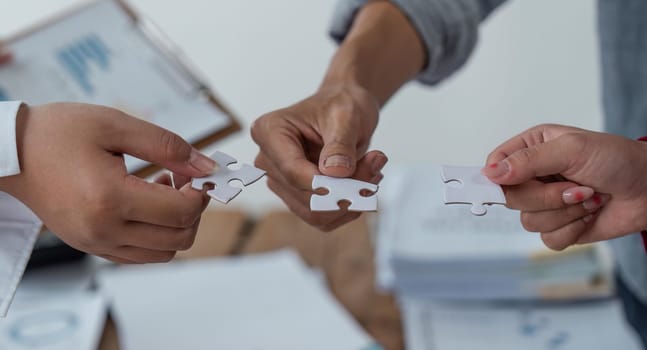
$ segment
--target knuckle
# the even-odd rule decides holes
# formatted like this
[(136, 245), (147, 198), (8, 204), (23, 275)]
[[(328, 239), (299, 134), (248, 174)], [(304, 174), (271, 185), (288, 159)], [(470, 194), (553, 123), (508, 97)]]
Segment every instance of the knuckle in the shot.
[(279, 186), (278, 181), (277, 181), (272, 177), (268, 176), (266, 182), (267, 185), (270, 190), (276, 193), (278, 193), (280, 187)]
[(176, 223), (178, 227), (186, 228), (191, 227), (195, 224), (200, 217), (200, 211), (196, 212), (195, 210), (188, 210), (184, 212), (180, 212), (176, 217)]
[(512, 158), (523, 164), (531, 163), (535, 157), (536, 155), (536, 147), (532, 146), (534, 147), (525, 148), (518, 151), (514, 153)]
[(190, 249), (193, 245), (195, 241), (196, 235), (196, 229), (188, 229), (181, 235), (181, 239), (179, 243), (178, 244), (178, 250), (183, 251)]
[(530, 212), (521, 212), (520, 217), (521, 222), (524, 229), (530, 232), (539, 232), (540, 230), (537, 224), (536, 215)]
[(287, 183), (292, 184), (297, 184), (299, 179), (298, 175), (289, 164), (285, 163), (280, 163), (282, 164), (278, 164), (278, 170), (281, 176), (285, 179)]
[(180, 137), (174, 133), (168, 130), (162, 129), (159, 136), (160, 140), (159, 140), (163, 154), (164, 160), (170, 161), (179, 158), (187, 158), (190, 154), (191, 150), (189, 145)]
[(541, 199), (543, 203), (543, 206), (548, 209), (555, 209), (560, 208), (564, 206), (562, 197), (561, 193), (557, 193), (556, 191), (545, 190), (547, 191), (542, 191)]
[(260, 152), (255, 158), (254, 162), (254, 166), (256, 167), (264, 170), (267, 171), (265, 164), (265, 160), (263, 155)]
[(90, 209), (97, 214), (105, 215), (108, 212), (112, 212), (119, 207), (118, 199), (116, 194), (117, 192), (113, 190), (111, 186), (99, 186), (90, 191), (89, 198)]
[(167, 252), (163, 258), (163, 262), (168, 262), (174, 259), (177, 253), (176, 251), (171, 251), (173, 252)]
[(561, 137), (563, 142), (567, 145), (571, 146), (575, 146), (580, 145), (586, 142), (587, 137), (584, 134), (580, 133), (569, 133), (565, 134)]
[(529, 131), (541, 131), (545, 130), (550, 129), (556, 126), (555, 124), (549, 123), (543, 123), (529, 129)]
[[(83, 232), (83, 237), (89, 245), (92, 242), (106, 242), (112, 235), (107, 228), (110, 224), (110, 220), (115, 220), (115, 214), (119, 212), (119, 204), (114, 195), (106, 191), (97, 190), (97, 193), (93, 193), (90, 197), (88, 202), (85, 207), (81, 225)], [(119, 216), (117, 220), (121, 219)]]
[(255, 120), (252, 124), (250, 128), (250, 135), (255, 143), (260, 145), (264, 140), (268, 130), (272, 130), (277, 127), (280, 118), (276, 112), (273, 112), (263, 115)]
[(250, 127), (250, 135), (253, 141), (258, 145), (262, 136), (262, 126), (265, 122), (267, 118), (267, 115), (258, 118), (258, 119), (254, 120)]
[(523, 197), (519, 194), (524, 192), (519, 186), (513, 185), (506, 186), (502, 186), (502, 190), (503, 190), (506, 202), (505, 205), (508, 209), (518, 210), (522, 210), (524, 206), (523, 207), (524, 200), (523, 202)]
[(549, 248), (556, 251), (561, 251), (565, 249), (568, 245), (563, 242), (560, 238), (560, 235), (551, 233), (542, 233), (541, 238), (544, 244)]

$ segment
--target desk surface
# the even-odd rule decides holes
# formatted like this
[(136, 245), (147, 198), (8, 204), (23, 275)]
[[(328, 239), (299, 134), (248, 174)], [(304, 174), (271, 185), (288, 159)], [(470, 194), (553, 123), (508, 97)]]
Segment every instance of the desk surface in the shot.
[[(203, 216), (202, 221), (195, 244), (190, 250), (178, 254), (178, 259), (186, 259), (199, 257), (250, 254), (291, 247), (298, 251), (306, 263), (323, 271), (333, 294), (366, 330), (381, 344), (388, 350), (397, 350), (404, 349), (404, 344), (400, 313), (392, 296), (376, 293), (374, 286), (375, 271), (372, 246), (367, 221), (363, 218), (330, 233), (323, 233), (307, 225), (291, 213), (281, 211), (269, 213), (255, 222), (249, 220), (244, 213), (233, 211), (207, 211)], [(112, 322), (108, 320), (100, 346), (100, 350), (118, 350), (118, 335)]]

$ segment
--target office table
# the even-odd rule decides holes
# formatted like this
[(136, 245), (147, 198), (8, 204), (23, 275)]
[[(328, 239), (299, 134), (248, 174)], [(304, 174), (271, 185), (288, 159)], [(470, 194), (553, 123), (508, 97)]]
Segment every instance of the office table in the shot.
[[(400, 313), (392, 296), (379, 293), (375, 290), (375, 271), (372, 244), (368, 223), (370, 219), (365, 216), (356, 221), (329, 233), (323, 233), (301, 221), (297, 216), (285, 211), (268, 212), (257, 220), (249, 219), (244, 212), (233, 211), (209, 210), (203, 215), (199, 232), (193, 247), (189, 250), (178, 254), (177, 259), (187, 259), (214, 256), (227, 256), (259, 253), (289, 247), (295, 249), (308, 265), (320, 269), (325, 275), (329, 287), (337, 299), (352, 315), (363, 328), (388, 350), (402, 350), (404, 346)], [(108, 319), (100, 346), (100, 350), (118, 350), (118, 335), (113, 322)]]

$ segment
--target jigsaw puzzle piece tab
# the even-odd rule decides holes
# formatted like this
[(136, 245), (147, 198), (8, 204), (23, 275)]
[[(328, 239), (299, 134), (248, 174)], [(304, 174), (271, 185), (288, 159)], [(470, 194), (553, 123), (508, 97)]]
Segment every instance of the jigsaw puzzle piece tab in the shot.
[(480, 172), (481, 167), (477, 166), (446, 166), (442, 166), (441, 175), (443, 182), (447, 183), (455, 181), (461, 184), (459, 187), (445, 186), (444, 195), (444, 200), (445, 204), (472, 204), (471, 210), (472, 214), (479, 216), (485, 215), (487, 212), (486, 204), (505, 204), (505, 196), (502, 189), (499, 185), (492, 182)]
[(219, 169), (211, 175), (200, 178), (194, 178), (191, 187), (197, 190), (202, 190), (205, 184), (211, 184), (215, 186), (214, 189), (207, 191), (207, 194), (219, 202), (226, 204), (238, 195), (243, 189), (229, 185), (231, 181), (236, 180), (241, 181), (245, 187), (259, 180), (266, 173), (262, 170), (246, 164), (241, 165), (240, 169), (231, 169), (227, 166), (238, 162), (236, 159), (225, 153), (217, 151), (210, 156), (219, 164)]
[(216, 185), (214, 189), (207, 191), (207, 195), (216, 200), (222, 203), (226, 204), (242, 192), (242, 189), (228, 185), (218, 185), (212, 177), (206, 177), (202, 178), (194, 179), (191, 186), (195, 189), (201, 190), (205, 184), (211, 184)]
[[(327, 195), (312, 194), (310, 202), (310, 207), (312, 211), (333, 211), (340, 210), (338, 202), (344, 200), (350, 202), (349, 211), (377, 211), (377, 193), (379, 186), (374, 184), (353, 179), (347, 178), (338, 178), (319, 175), (314, 175), (312, 185), (313, 190), (324, 188), (329, 191)], [(373, 193), (371, 196), (366, 197), (359, 194), (363, 190), (367, 190)]]

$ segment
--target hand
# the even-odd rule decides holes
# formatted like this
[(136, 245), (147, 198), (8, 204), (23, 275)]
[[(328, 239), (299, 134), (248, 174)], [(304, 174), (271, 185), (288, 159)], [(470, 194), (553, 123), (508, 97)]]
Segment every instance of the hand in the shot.
[(255, 164), (267, 171), (269, 187), (280, 196), (292, 211), (309, 223), (325, 231), (329, 231), (358, 217), (359, 213), (350, 213), (345, 210), (332, 213), (312, 213), (309, 208), (309, 200), (312, 194), (311, 182), (314, 175), (321, 174), (337, 177), (347, 177), (377, 183), (382, 179), (381, 171), (388, 158), (380, 151), (366, 152), (378, 121), (379, 108), (405, 83), (418, 75), (428, 61), (422, 39), (409, 19), (396, 5), (388, 1), (369, 1), (358, 13), (350, 29), (332, 60), (318, 92), (293, 106), (267, 114), (257, 120), (252, 127), (252, 137), (261, 148)]
[(169, 175), (163, 176), (154, 184), (127, 173), (122, 154), (128, 154), (163, 166), (185, 176), (194, 177), (208, 175), (215, 165), (212, 160), (199, 153), (178, 136), (168, 131), (110, 108), (78, 104), (52, 104), (35, 107), (21, 106), (17, 119), (17, 141), (21, 171), (19, 175), (0, 178), (0, 189), (19, 199), (34, 211), (49, 228), (68, 244), (80, 250), (122, 263), (162, 262), (172, 259), (177, 251), (187, 249), (192, 245), (201, 213), (208, 203), (208, 197), (186, 185), (178, 190), (170, 186)]
[(340, 85), (322, 90), (310, 97), (290, 107), (267, 114), (258, 119), (252, 126), (251, 133), (254, 140), (261, 148), (256, 160), (256, 166), (267, 171), (268, 185), (286, 204), (291, 210), (307, 222), (326, 232), (357, 218), (360, 214), (344, 210), (330, 213), (314, 213), (309, 210), (309, 201), (312, 194), (312, 180), (314, 175), (321, 174), (337, 177), (349, 177), (378, 184), (382, 177), (381, 170), (388, 160), (382, 152), (376, 151), (366, 153), (370, 140), (378, 122), (378, 106), (369, 94), (360, 88)]
[[(644, 176), (647, 165), (647, 144), (618, 136), (559, 125), (540, 125), (524, 132), (501, 145), (490, 154), (483, 172), (493, 181), (504, 186), (508, 207), (521, 210), (521, 218), (525, 228), (531, 231), (541, 232), (543, 241), (548, 247), (559, 250), (576, 243), (581, 244), (610, 239), (642, 230), (647, 228), (647, 181)], [(564, 181), (545, 183), (537, 178), (552, 175), (562, 176)]]

